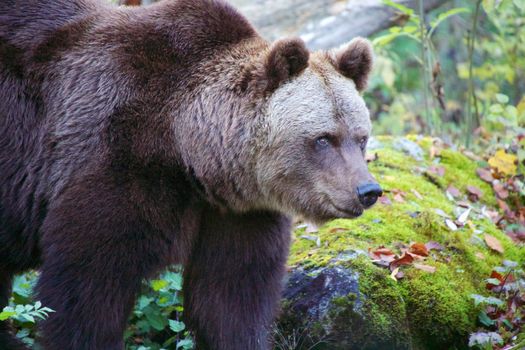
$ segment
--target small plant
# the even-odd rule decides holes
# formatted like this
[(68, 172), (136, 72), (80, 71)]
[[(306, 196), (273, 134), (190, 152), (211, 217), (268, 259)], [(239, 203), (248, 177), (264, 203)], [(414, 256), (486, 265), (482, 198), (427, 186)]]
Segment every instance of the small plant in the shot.
[(12, 320), (15, 325), (19, 330), (16, 335), (23, 342), (30, 346), (34, 346), (34, 337), (33, 333), (35, 328), (35, 325), (38, 319), (42, 320), (48, 317), (49, 314), (55, 311), (47, 307), (43, 307), (40, 301), (38, 301), (33, 304), (29, 304), (23, 305), (19, 304), (5, 307), (1, 313), (0, 311), (0, 321)]
[(175, 267), (160, 275), (159, 279), (153, 280), (149, 282), (145, 282), (142, 295), (138, 299), (131, 320), (131, 325), (128, 329), (125, 334), (127, 349), (134, 350), (146, 350), (177, 349), (188, 350), (193, 349), (193, 340), (185, 325), (181, 319), (183, 310), (182, 301), (182, 275), (181, 268)]
[[(376, 37), (373, 42), (375, 46), (386, 46), (399, 37), (407, 37), (419, 43), (421, 49), (419, 57), (415, 55), (412, 57), (421, 65), (421, 75), (423, 84), (422, 88), (424, 107), (424, 123), (423, 128), (426, 133), (433, 134), (441, 128), (441, 118), (438, 117), (438, 109), (431, 106), (439, 104), (442, 108), (444, 107), (443, 94), (441, 86), (438, 81), (438, 77), (440, 70), (435, 47), (432, 41), (432, 37), (438, 27), (451, 16), (469, 11), (465, 8), (454, 8), (440, 14), (427, 26), (425, 19), (425, 15), (423, 11), (422, 0), (418, 0), (418, 5), (419, 12), (417, 15), (414, 10), (391, 0), (382, 0), (385, 4), (394, 8), (400, 13), (403, 18), (403, 25), (390, 28), (386, 34)], [(430, 101), (430, 95), (433, 95), (433, 101)]]
[(510, 261), (504, 261), (503, 266), (495, 267), (489, 278), (485, 280), (486, 284), (486, 288), (490, 293), (489, 297), (476, 294), (470, 295), (474, 300), (475, 305), (479, 305), (483, 307), (480, 311), (478, 317), (478, 323), (483, 327), (476, 332), (471, 334), (469, 340), (469, 346), (480, 349), (521, 349), (525, 344), (522, 331), (525, 325), (525, 275), (523, 270), (519, 268), (517, 263)]

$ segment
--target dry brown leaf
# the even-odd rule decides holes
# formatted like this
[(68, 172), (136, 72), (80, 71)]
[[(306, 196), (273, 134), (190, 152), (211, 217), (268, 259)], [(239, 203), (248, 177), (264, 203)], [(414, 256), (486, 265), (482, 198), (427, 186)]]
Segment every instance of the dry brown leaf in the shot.
[(427, 255), (428, 257), (428, 250), (424, 243), (417, 242), (415, 243), (413, 243), (410, 247), (410, 253), (426, 257)]
[(467, 190), (469, 194), (469, 199), (474, 202), (478, 201), (481, 197), (482, 197), (483, 193), (480, 189), (474, 186), (468, 185), (467, 188)]
[(476, 171), (477, 175), (483, 180), (486, 182), (491, 183), (494, 179), (490, 170), (488, 169), (482, 168), (478, 168)]
[(504, 253), (504, 249), (499, 240), (495, 237), (491, 235), (487, 234), (485, 234), (484, 237), (484, 239), (488, 247), (493, 250), (500, 253)]
[(444, 247), (440, 244), (438, 242), (432, 241), (430, 241), (425, 244), (427, 250), (435, 250), (440, 251), (444, 250)]
[(458, 197), (462, 194), (461, 193), (457, 188), (452, 185), (449, 185), (447, 189), (447, 192), (454, 197)]
[(497, 196), (499, 198), (503, 200), (507, 199), (509, 195), (509, 193), (507, 189), (505, 189), (504, 185), (498, 182), (493, 184), (493, 189)]
[(429, 273), (433, 273), (436, 271), (436, 267), (428, 265), (416, 263), (414, 263), (414, 267), (421, 270)]

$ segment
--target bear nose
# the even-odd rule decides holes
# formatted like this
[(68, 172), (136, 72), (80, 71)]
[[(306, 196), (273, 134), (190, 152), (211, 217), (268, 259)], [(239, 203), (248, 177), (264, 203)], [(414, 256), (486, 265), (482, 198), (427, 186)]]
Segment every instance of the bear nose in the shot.
[(382, 195), (382, 190), (378, 183), (368, 183), (366, 184), (362, 184), (357, 187), (357, 192), (360, 203), (366, 208), (371, 206), (376, 203), (377, 199)]

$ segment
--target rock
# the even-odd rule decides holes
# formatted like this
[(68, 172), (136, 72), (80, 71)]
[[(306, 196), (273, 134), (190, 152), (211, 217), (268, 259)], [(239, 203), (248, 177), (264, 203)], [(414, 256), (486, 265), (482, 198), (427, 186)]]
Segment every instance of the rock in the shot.
[(398, 150), (402, 151), (411, 156), (416, 160), (419, 161), (423, 161), (423, 157), (424, 153), (422, 148), (416, 143), (405, 138), (399, 138), (394, 141), (393, 146), (396, 150)]

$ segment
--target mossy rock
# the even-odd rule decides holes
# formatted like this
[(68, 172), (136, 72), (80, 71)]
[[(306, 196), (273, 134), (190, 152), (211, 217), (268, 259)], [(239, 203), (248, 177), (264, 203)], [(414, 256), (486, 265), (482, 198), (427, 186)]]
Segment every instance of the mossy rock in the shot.
[[(329, 222), (314, 233), (306, 233), (304, 228), (296, 228), (289, 263), (292, 269), (286, 290), (282, 316), (278, 325), (277, 348), (282, 349), (467, 349), (468, 334), (476, 329), (479, 310), (474, 304), (471, 294), (486, 294), (485, 282), (494, 267), (502, 265), (504, 260), (511, 260), (523, 266), (525, 259), (525, 248), (514, 243), (483, 214), (484, 208), (496, 205), (492, 189), (475, 174), (480, 165), (460, 152), (449, 148), (439, 149), (439, 156), (432, 157), (434, 139), (410, 136), (403, 140), (387, 137), (377, 137), (370, 152), (377, 154), (377, 159), (370, 163), (369, 167), (391, 200), (390, 204), (379, 203), (359, 218), (352, 220), (342, 219)], [(390, 277), (390, 270), (373, 264), (367, 253), (369, 249), (384, 245), (395, 251), (400, 244), (435, 241), (445, 248), (441, 251), (433, 251), (423, 264), (437, 268), (433, 274), (410, 266), (402, 267), (405, 276), (397, 281)], [(445, 223), (444, 213), (454, 219), (464, 210), (458, 207), (457, 200), (467, 201), (467, 189), (468, 185), (478, 187), (484, 193), (479, 202), (471, 203), (471, 212), (465, 225), (453, 231)], [(490, 249), (483, 240), (484, 234), (490, 234), (500, 241), (505, 251), (501, 254)], [(459, 189), (463, 197), (454, 199), (445, 193), (449, 184)], [(428, 171), (431, 165), (443, 167), (445, 173), (440, 176)], [(404, 191), (403, 201), (395, 200), (393, 190)]]

